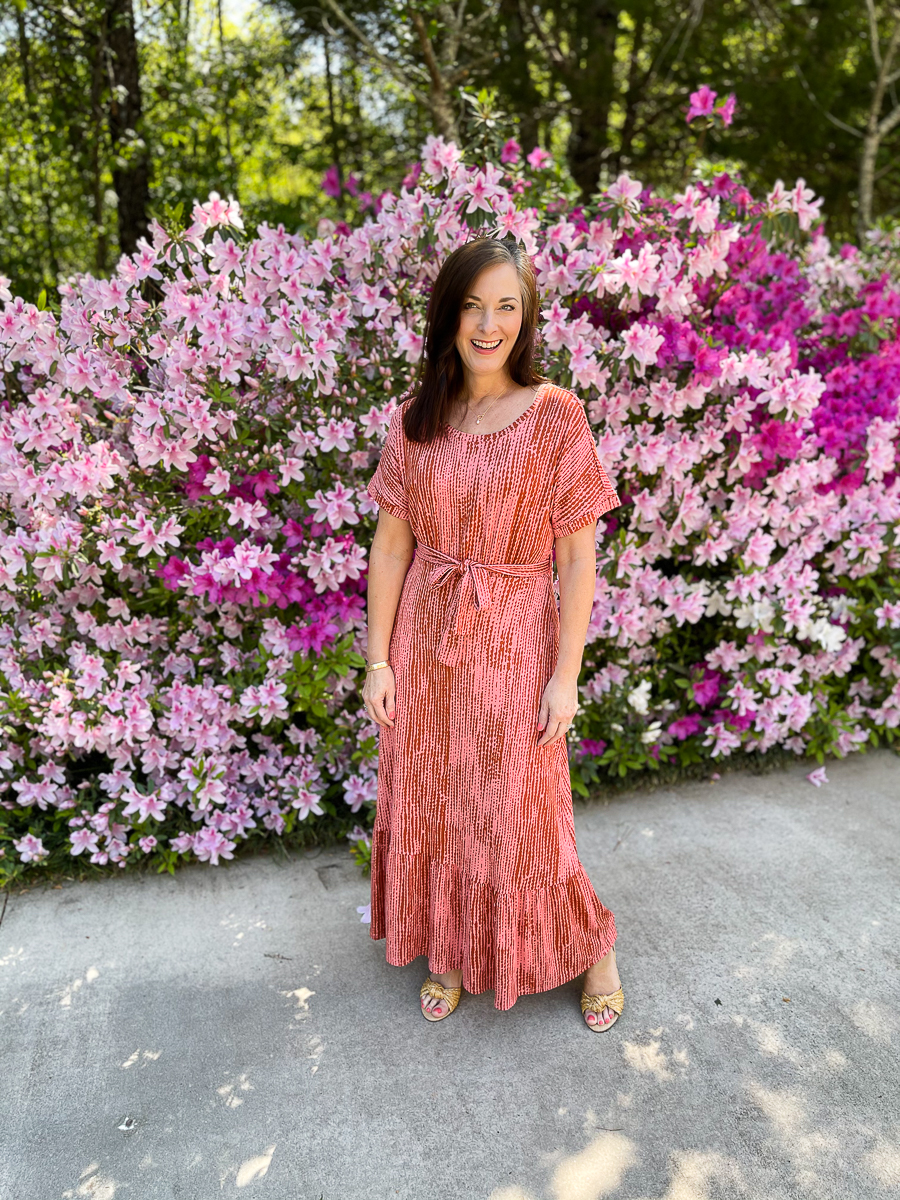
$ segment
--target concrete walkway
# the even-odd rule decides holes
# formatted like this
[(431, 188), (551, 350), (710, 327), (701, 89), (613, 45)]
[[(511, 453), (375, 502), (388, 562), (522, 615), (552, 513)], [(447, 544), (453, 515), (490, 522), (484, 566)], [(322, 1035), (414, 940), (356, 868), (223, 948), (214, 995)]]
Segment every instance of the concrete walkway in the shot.
[(679, 1200), (882, 1199), (900, 1188), (900, 909), (900, 759), (884, 751), (827, 766), (831, 783), (817, 789), (804, 780), (809, 764), (762, 777), (743, 775), (576, 808), (579, 853), (602, 900), (616, 913), (626, 1010), (613, 1030), (593, 1034), (580, 1022), (578, 980), (497, 1012), (490, 993), (466, 996), (446, 1023), (429, 1024), (419, 1015), (418, 992), (427, 964), (390, 968), (355, 909), (368, 901), (368, 882), (343, 852), (301, 856), (285, 866), (266, 858), (152, 878), (120, 877), (9, 896), (0, 926), (0, 1193), (3, 1200), (202, 1200), (239, 1195), (285, 1200)]

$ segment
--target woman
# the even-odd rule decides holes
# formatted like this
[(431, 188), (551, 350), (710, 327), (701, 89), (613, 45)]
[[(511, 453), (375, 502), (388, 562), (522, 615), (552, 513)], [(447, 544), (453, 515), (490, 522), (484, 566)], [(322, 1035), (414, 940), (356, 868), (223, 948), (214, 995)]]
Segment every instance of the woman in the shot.
[[(577, 680), (596, 586), (596, 518), (620, 503), (599, 460), (582, 404), (573, 394), (538, 378), (532, 364), (539, 305), (533, 264), (514, 239), (480, 238), (458, 248), (445, 261), (435, 281), (426, 317), (424, 362), (413, 394), (394, 409), (378, 466), (366, 490), (380, 508), (368, 571), (368, 664), (363, 696), (367, 712), (380, 727), (377, 801), (372, 846), (370, 937), (385, 940), (387, 962), (400, 966), (425, 953), (431, 970), (419, 997), (426, 1020), (441, 1020), (454, 1011), (462, 991), (495, 990), (495, 1008), (509, 1009), (519, 995), (549, 990), (585, 972), (581, 1009), (592, 1030), (609, 1028), (625, 1003), (615, 963), (613, 914), (599, 902), (576, 852), (566, 734), (578, 706)], [(560, 586), (559, 610), (553, 590), (551, 552), (554, 548)]]

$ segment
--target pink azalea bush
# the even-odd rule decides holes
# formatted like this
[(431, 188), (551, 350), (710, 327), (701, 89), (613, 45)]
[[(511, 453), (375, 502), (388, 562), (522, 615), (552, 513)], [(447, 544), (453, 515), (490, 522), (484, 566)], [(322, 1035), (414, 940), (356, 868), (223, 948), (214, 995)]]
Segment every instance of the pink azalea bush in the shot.
[(571, 754), (574, 787), (583, 791), (599, 776), (783, 748), (822, 759), (895, 737), (900, 718), (900, 667), (897, 526), (900, 511), (896, 249), (891, 240), (834, 250), (819, 224), (819, 203), (801, 181), (758, 200), (725, 174), (665, 199), (622, 175), (591, 209), (571, 205), (541, 155), (508, 145), (504, 163), (465, 164), (457, 146), (429, 137), (407, 188), (380, 198), (377, 214), (313, 239), (263, 225), (249, 237), (236, 204), (211, 195), (185, 229), (161, 228), (107, 280), (83, 276), (67, 285), (58, 317), (7, 294), (0, 315), (4, 389), (0, 417), (0, 873), (78, 856), (100, 866), (150, 859), (169, 871), (183, 857), (218, 864), (248, 841), (299, 834), (312, 817), (364, 847), (376, 789), (377, 731), (358, 698), (364, 664), (366, 551), (378, 512), (365, 493), (396, 398), (413, 379), (429, 287), (443, 256), (481, 227), (518, 236), (535, 259), (543, 296), (542, 355), (545, 373), (582, 397), (623, 505), (600, 524), (596, 591)]

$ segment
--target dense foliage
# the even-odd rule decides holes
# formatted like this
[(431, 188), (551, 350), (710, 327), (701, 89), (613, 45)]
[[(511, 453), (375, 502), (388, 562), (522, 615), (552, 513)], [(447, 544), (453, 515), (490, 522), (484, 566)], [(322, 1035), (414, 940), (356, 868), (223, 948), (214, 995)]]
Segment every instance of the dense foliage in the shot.
[(780, 748), (821, 759), (895, 737), (900, 719), (898, 381), (896, 246), (888, 237), (834, 250), (819, 225), (819, 203), (801, 180), (760, 200), (724, 173), (664, 200), (624, 174), (590, 208), (571, 205), (558, 190), (549, 156), (507, 144), (499, 162), (470, 167), (454, 144), (429, 137), (412, 185), (384, 198), (377, 217), (312, 238), (264, 225), (247, 235), (237, 203), (214, 196), (195, 207), (188, 228), (161, 227), (107, 279), (84, 275), (65, 288), (60, 316), (5, 294), (0, 324), (4, 398), (0, 418), (0, 719), (3, 725), (0, 872), (81, 855), (99, 866), (149, 857), (164, 870), (186, 855), (216, 864), (244, 843), (330, 822), (362, 841), (375, 794), (377, 734), (357, 695), (364, 663), (366, 550), (377, 510), (365, 492), (390, 415), (421, 354), (423, 310), (441, 258), (479, 227), (520, 238), (535, 259), (541, 288), (544, 371), (582, 397), (623, 504), (599, 528), (598, 581), (570, 755), (577, 790), (604, 776)]

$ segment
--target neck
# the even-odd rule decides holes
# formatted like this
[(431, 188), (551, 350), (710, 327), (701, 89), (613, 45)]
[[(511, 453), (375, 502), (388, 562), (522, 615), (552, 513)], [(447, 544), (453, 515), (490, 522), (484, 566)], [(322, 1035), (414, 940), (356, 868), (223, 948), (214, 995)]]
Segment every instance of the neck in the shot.
[(490, 374), (478, 374), (466, 373), (464, 392), (466, 403), (476, 405), (484, 400), (497, 398), (510, 388), (513, 382), (507, 372), (501, 369)]

